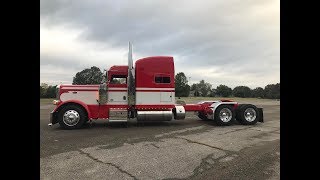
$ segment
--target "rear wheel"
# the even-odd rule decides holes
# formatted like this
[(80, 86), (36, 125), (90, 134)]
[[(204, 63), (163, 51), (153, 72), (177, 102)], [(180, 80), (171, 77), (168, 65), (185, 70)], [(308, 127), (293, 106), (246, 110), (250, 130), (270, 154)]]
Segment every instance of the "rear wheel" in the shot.
[(214, 119), (218, 125), (222, 126), (231, 125), (233, 122), (235, 118), (235, 113), (233, 108), (229, 105), (221, 105), (215, 110), (214, 117), (215, 115)]
[(237, 119), (241, 124), (246, 125), (251, 125), (256, 124), (259, 119), (260, 119), (260, 115), (258, 111), (257, 107), (251, 104), (244, 104), (240, 106), (239, 105), (237, 112)]
[(76, 105), (67, 105), (67, 106), (63, 108), (59, 111), (58, 118), (60, 126), (65, 129), (77, 129), (81, 127), (86, 121), (87, 118), (86, 114), (82, 108)]

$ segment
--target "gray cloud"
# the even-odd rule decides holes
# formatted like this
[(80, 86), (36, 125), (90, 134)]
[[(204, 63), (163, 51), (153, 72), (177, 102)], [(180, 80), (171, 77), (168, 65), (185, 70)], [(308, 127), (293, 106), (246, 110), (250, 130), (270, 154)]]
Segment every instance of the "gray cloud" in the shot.
[[(206, 71), (212, 67), (224, 71), (223, 76), (213, 77), (205, 77), (207, 81), (216, 82), (223, 78), (226, 84), (240, 84), (235, 77), (248, 74), (248, 78), (258, 82), (249, 82), (250, 86), (263, 86), (267, 83), (261, 80), (268, 79), (269, 83), (276, 83), (280, 81), (279, 73), (280, 61), (280, 33), (279, 6), (273, 6), (279, 1), (261, 0), (197, 1), (171, 1), (167, 0), (157, 1), (114, 1), (80, 0), (72, 1), (50, 0), (41, 0), (40, 20), (44, 27), (49, 28), (61, 25), (74, 29), (78, 29), (82, 31), (78, 39), (80, 43), (95, 42), (99, 43), (98, 49), (108, 49), (108, 46), (113, 48), (126, 49), (128, 40), (133, 41), (135, 54), (150, 56), (155, 55), (171, 55), (176, 57), (176, 70), (184, 71), (194, 81), (198, 81), (202, 78), (193, 71), (200, 70)], [(68, 61), (64, 59), (56, 60), (50, 59), (50, 55), (43, 55), (40, 62), (61, 65)], [(270, 6), (274, 11), (267, 11)], [(73, 65), (80, 70), (80, 65)]]

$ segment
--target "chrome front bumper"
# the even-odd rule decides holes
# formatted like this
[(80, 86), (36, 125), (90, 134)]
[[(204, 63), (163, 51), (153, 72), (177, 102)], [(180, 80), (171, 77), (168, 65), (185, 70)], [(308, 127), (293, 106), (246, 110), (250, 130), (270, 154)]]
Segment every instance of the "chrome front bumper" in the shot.
[(50, 116), (49, 120), (50, 124), (49, 122), (48, 126), (52, 126), (53, 125), (52, 122), (53, 116), (53, 112), (50, 112)]
[(58, 123), (57, 120), (56, 112), (52, 111), (53, 112), (50, 112), (49, 122), (48, 126), (52, 126), (54, 124)]

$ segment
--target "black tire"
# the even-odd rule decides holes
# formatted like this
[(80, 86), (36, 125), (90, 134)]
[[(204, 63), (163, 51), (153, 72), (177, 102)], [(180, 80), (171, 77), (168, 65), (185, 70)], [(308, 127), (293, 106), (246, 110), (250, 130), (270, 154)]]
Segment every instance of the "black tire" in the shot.
[(240, 122), (240, 110), (244, 105), (248, 105), (246, 104), (239, 104), (236, 110), (236, 120)]
[[(86, 114), (84, 110), (80, 107), (76, 105), (67, 105), (60, 110), (58, 114), (58, 120), (61, 127), (65, 129), (77, 129), (83, 126), (84, 124), (87, 120), (88, 119)], [(74, 117), (71, 117), (79, 120), (74, 120), (74, 123), (73, 123), (68, 124), (68, 118), (64, 119), (64, 115), (68, 112)]]
[(203, 113), (199, 112), (198, 115), (198, 116), (201, 120), (208, 121), (209, 120)]
[[(242, 104), (244, 105), (239, 106), (237, 110), (237, 119), (241, 124), (246, 125), (252, 125), (256, 124), (261, 117), (259, 112), (256, 106), (255, 106), (251, 104)], [(246, 110), (248, 111), (249, 115), (254, 117), (255, 115), (255, 120), (253, 117), (253, 119), (249, 117), (246, 120)]]
[[(222, 126), (227, 126), (232, 124), (235, 119), (235, 112), (232, 106), (228, 105), (221, 105), (215, 110), (214, 117), (215, 122), (216, 120), (217, 125)], [(223, 115), (220, 113), (227, 113), (227, 116), (229, 113), (230, 119), (228, 118), (227, 120), (223, 120), (221, 116), (219, 115)]]

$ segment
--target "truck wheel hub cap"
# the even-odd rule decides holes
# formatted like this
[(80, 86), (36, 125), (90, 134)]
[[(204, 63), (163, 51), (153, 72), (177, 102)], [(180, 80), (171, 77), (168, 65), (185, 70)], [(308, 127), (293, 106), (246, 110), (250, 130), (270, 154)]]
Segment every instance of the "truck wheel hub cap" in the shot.
[(229, 122), (232, 118), (232, 114), (231, 110), (227, 108), (223, 108), (220, 112), (219, 114), (220, 118), (223, 122)]
[(244, 118), (245, 116), (246, 121), (251, 122), (255, 120), (256, 118), (256, 112), (253, 108), (249, 108), (247, 109), (246, 109), (244, 113)]
[(80, 118), (80, 116), (78, 112), (74, 110), (69, 110), (65, 112), (63, 116), (63, 121), (66, 125), (70, 126), (74, 126), (75, 125), (79, 122)]

